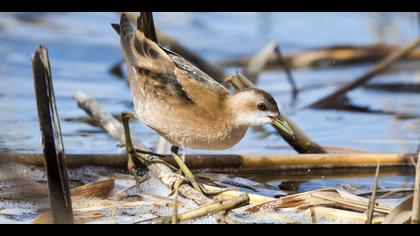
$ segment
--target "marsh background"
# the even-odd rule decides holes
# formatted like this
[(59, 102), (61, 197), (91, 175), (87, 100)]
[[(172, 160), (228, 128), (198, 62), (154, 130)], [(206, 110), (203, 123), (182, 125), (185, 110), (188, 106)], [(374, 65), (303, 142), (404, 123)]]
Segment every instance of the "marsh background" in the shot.
[[(87, 115), (78, 108), (73, 96), (76, 91), (83, 91), (95, 97), (110, 112), (115, 114), (132, 109), (131, 98), (126, 80), (119, 79), (108, 71), (122, 57), (118, 38), (109, 23), (118, 22), (119, 14), (110, 12), (106, 13), (0, 13), (0, 151), (41, 152), (39, 129), (35, 104), (30, 55), (40, 43), (48, 47), (52, 68), (55, 89), (66, 153), (119, 153), (125, 150), (116, 147), (117, 143), (99, 128), (71, 120)], [(216, 63), (220, 60), (254, 54), (272, 40), (279, 44), (284, 54), (299, 52), (310, 49), (336, 45), (370, 45), (376, 43), (385, 43), (404, 45), (419, 36), (419, 28), (415, 14), (411, 13), (155, 13), (155, 22), (157, 27), (209, 61)], [(272, 93), (282, 108), (306, 133), (323, 146), (344, 147), (375, 152), (390, 152), (399, 153), (416, 152), (420, 141), (420, 130), (419, 119), (399, 119), (392, 115), (345, 112), (341, 111), (304, 109), (306, 106), (334, 90), (337, 83), (351, 81), (369, 69), (372, 64), (359, 64), (354, 66), (338, 67), (323, 69), (294, 69), (293, 74), (299, 87), (331, 82), (332, 86), (325, 86), (300, 93), (297, 100), (293, 103), (290, 88), (283, 71), (267, 71), (261, 74), (258, 86)], [(357, 89), (349, 94), (353, 103), (375, 109), (381, 109), (398, 113), (420, 115), (420, 93), (391, 93)], [(265, 132), (250, 130), (242, 142), (223, 153), (257, 154), (264, 153), (295, 153), (268, 125)], [(355, 175), (350, 178), (315, 178), (298, 185), (300, 191), (324, 187), (341, 187), (348, 184), (361, 188), (371, 188), (372, 177)], [(414, 68), (378, 76), (372, 81), (420, 83), (420, 73)], [(412, 187), (412, 173), (403, 172), (380, 178), (380, 186), (389, 188), (396, 187)], [(158, 139), (157, 133), (135, 121), (131, 130), (148, 146), (155, 147)], [(248, 177), (276, 186), (281, 182), (275, 173), (259, 173)], [(240, 68), (225, 68), (231, 75)], [(208, 153), (208, 151), (190, 151), (197, 153)]]

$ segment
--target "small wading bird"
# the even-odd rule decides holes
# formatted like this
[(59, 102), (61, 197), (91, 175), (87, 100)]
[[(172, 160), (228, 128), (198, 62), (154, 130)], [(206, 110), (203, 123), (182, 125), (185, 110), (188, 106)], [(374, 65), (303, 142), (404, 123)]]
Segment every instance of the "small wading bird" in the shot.
[[(117, 24), (112, 25), (120, 35), (121, 44), (127, 66), (129, 84), (133, 99), (135, 113), (138, 118), (165, 138), (172, 146), (171, 151), (177, 156), (179, 147), (195, 149), (220, 150), (227, 149), (238, 143), (245, 135), (249, 127), (260, 126), (266, 124), (274, 124), (293, 136), (293, 131), (286, 121), (279, 116), (279, 111), (276, 102), (270, 94), (262, 90), (256, 89), (246, 89), (232, 94), (223, 86), (180, 56), (160, 46), (151, 39), (155, 33), (148, 37), (142, 32), (133, 28), (126, 15), (122, 13), (119, 27)], [(145, 17), (151, 17), (148, 21), (153, 23), (152, 13), (146, 13)]]

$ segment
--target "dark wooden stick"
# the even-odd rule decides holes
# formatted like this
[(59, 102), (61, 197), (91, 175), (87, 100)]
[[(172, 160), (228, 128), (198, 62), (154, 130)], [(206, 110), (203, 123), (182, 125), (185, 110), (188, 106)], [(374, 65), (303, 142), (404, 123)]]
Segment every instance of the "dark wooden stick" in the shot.
[(35, 87), (36, 100), (42, 140), (45, 164), (47, 175), (51, 208), (53, 215), (54, 223), (61, 224), (69, 224), (73, 223), (73, 218), (72, 207), (68, 182), (67, 169), (65, 161), (64, 147), (62, 142), (61, 131), (55, 100), (49, 59), (47, 49), (41, 45), (32, 56), (33, 75)]
[(413, 203), (412, 214), (411, 223), (414, 224), (420, 224), (420, 220), (419, 222), (420, 216), (420, 160), (419, 162), (420, 155), (420, 151), (418, 157), (417, 161), (416, 170), (415, 183), (413, 197)]
[(415, 49), (420, 45), (420, 40), (419, 38), (405, 47), (395, 51), (391, 53), (377, 65), (371, 69), (369, 71), (352, 82), (348, 84), (343, 86), (331, 94), (321, 99), (314, 103), (309, 106), (311, 108), (324, 109), (328, 108), (341, 107), (345, 99), (346, 94), (351, 91), (365, 84), (377, 75), (381, 73), (391, 67), (394, 63), (408, 54)]
[(390, 82), (392, 83), (374, 83), (368, 84), (364, 87), (365, 89), (381, 91), (393, 93), (393, 92), (398, 93), (402, 92), (403, 93), (420, 93), (420, 83), (394, 83)]

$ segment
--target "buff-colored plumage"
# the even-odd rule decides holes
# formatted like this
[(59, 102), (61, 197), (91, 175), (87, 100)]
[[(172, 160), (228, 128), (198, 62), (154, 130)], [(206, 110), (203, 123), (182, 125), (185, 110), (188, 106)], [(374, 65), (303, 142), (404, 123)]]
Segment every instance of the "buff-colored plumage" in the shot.
[[(226, 149), (238, 143), (243, 137), (250, 126), (259, 125), (272, 122), (268, 117), (278, 115), (278, 108), (273, 98), (262, 90), (254, 89), (232, 94), (223, 86), (176, 54), (162, 48), (154, 42), (150, 40), (141, 32), (134, 29), (124, 14), (122, 14), (119, 31), (120, 31), (121, 43), (128, 69), (129, 82), (136, 114), (139, 119), (156, 131), (174, 146), (181, 146), (196, 149)], [(256, 108), (258, 103), (264, 103), (268, 110), (260, 111)]]

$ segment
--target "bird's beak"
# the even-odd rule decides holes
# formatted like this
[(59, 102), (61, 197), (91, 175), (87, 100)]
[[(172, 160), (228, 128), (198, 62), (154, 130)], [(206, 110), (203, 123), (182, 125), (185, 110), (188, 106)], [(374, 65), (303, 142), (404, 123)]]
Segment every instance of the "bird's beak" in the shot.
[(274, 116), (270, 117), (272, 120), (273, 125), (277, 127), (279, 129), (286, 134), (290, 136), (295, 140), (297, 140), (296, 136), (293, 129), (289, 124), (283, 117), (279, 116), (275, 117)]

